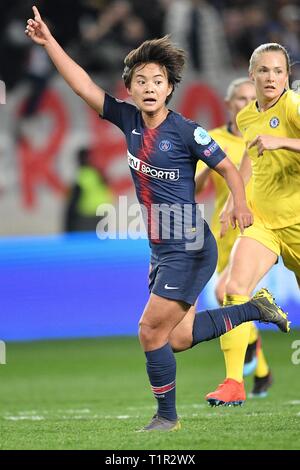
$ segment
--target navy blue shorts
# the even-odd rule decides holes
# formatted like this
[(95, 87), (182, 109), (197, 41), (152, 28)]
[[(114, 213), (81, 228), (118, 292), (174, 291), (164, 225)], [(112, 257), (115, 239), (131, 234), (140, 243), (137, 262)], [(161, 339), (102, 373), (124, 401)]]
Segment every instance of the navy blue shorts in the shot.
[(162, 297), (174, 300), (183, 301), (191, 305), (194, 305), (199, 295), (215, 271), (218, 257), (217, 245), (215, 239), (208, 226), (206, 226), (203, 247), (197, 250), (186, 250), (185, 243), (163, 244), (151, 245), (152, 250), (149, 277), (149, 288), (150, 292)]

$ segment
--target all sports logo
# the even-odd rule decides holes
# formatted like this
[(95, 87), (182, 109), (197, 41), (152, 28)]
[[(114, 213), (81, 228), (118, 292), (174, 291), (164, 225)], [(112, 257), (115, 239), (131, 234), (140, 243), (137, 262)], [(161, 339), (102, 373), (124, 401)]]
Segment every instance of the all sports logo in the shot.
[(148, 176), (152, 178), (164, 180), (175, 181), (179, 180), (179, 169), (171, 169), (161, 168), (155, 167), (144, 162), (133, 155), (128, 151), (127, 152), (128, 160), (128, 164), (131, 168)]

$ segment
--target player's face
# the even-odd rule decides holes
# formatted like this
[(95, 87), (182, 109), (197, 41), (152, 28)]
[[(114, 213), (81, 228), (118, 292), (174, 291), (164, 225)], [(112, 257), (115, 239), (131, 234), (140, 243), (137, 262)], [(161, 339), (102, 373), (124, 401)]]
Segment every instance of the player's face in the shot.
[(276, 101), (282, 93), (287, 83), (288, 77), (287, 65), (285, 55), (279, 51), (269, 51), (259, 54), (255, 62), (253, 71), (250, 74), (251, 78), (254, 80), (258, 102), (266, 103)]
[(246, 82), (236, 87), (234, 93), (232, 97), (228, 102), (228, 106), (232, 122), (235, 121), (236, 116), (240, 110), (244, 108), (249, 102), (256, 99), (256, 96), (254, 84)]
[(167, 97), (172, 91), (172, 86), (168, 81), (167, 73), (165, 68), (155, 63), (147, 63), (139, 66), (134, 70), (130, 88), (128, 91), (138, 108), (143, 112), (150, 114), (156, 113), (165, 107), (165, 102)]

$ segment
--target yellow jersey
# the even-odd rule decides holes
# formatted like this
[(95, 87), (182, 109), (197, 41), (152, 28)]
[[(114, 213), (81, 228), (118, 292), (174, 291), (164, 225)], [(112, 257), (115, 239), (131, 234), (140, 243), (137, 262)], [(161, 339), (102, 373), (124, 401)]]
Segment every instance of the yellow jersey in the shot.
[[(209, 131), (210, 136), (215, 140), (235, 166), (239, 166), (245, 150), (245, 144), (243, 138), (235, 135), (228, 131), (227, 126), (223, 126)], [(215, 171), (212, 171), (210, 175), (212, 179), (215, 191), (215, 199), (214, 212), (212, 217), (211, 226), (213, 232), (216, 238), (218, 236), (220, 229), (219, 216), (229, 194), (229, 189), (224, 178)], [(203, 170), (206, 166), (203, 162), (199, 161), (196, 170), (196, 174)], [(250, 183), (247, 186), (247, 200), (250, 192)]]
[[(266, 228), (277, 229), (300, 223), (300, 152), (283, 149), (271, 150), (265, 150), (260, 158), (256, 146), (248, 150), (252, 166), (252, 185), (251, 206), (255, 215), (259, 217)], [(259, 135), (269, 135), (279, 137), (300, 138), (300, 96), (291, 90), (287, 90), (273, 107), (260, 113), (254, 100), (237, 114), (237, 124), (243, 136), (246, 146)]]

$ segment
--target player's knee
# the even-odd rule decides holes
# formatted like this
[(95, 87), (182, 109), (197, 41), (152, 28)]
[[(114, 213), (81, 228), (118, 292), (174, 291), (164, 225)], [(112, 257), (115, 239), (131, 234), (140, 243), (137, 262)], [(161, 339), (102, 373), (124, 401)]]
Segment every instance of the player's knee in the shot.
[(142, 321), (140, 321), (139, 324), (139, 338), (142, 344), (148, 344), (152, 342), (155, 338), (156, 333), (157, 329), (154, 326), (146, 324)]
[(180, 352), (190, 348), (191, 346), (191, 342), (193, 341), (187, 341), (187, 339), (185, 337), (184, 339), (180, 338), (180, 339), (177, 338), (173, 339), (172, 336), (169, 340), (169, 344), (170, 344), (172, 349), (174, 353)]
[(181, 338), (174, 337), (171, 335), (169, 339), (169, 343), (174, 353), (179, 352), (183, 350), (183, 346)]
[(184, 329), (179, 332), (178, 331), (172, 332), (170, 336), (169, 337), (169, 343), (171, 346), (174, 353), (178, 352), (183, 351), (190, 348), (192, 343), (192, 332), (186, 329)]

